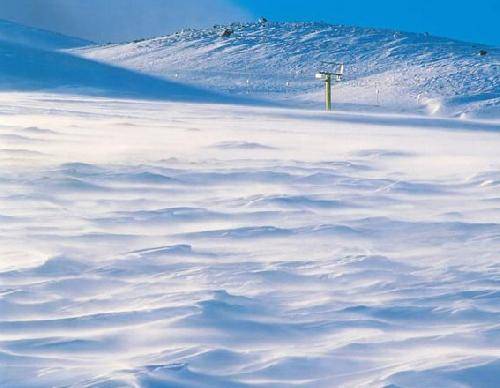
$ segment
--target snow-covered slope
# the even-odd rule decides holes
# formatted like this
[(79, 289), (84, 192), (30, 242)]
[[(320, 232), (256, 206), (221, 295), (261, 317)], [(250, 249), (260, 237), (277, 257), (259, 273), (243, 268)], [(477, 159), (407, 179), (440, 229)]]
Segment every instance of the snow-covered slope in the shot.
[[(202, 30), (187, 30), (169, 36), (125, 44), (84, 48), (76, 52), (86, 57), (180, 80), (220, 90), (238, 93), (254, 93), (261, 96), (293, 98), (294, 102), (307, 100), (319, 104), (322, 98), (321, 84), (314, 80), (314, 72), (322, 68), (321, 61), (345, 62), (346, 66), (345, 82), (336, 86), (335, 101), (347, 104), (380, 105), (395, 108), (427, 108), (431, 113), (454, 114), (465, 112), (495, 113), (500, 101), (499, 49), (420, 34), (333, 25), (321, 23), (271, 23), (264, 25), (254, 23), (232, 25), (235, 34), (228, 38), (221, 38), (220, 33), (224, 27)], [(478, 55), (481, 50), (488, 52), (485, 56)]]
[(89, 44), (85, 41), (0, 20), (0, 90), (4, 91), (37, 90), (56, 90), (60, 92), (68, 92), (98, 95), (106, 95), (182, 101), (213, 102), (228, 102), (229, 98), (208, 91), (123, 68), (98, 62), (80, 57), (64, 51), (62, 49)]
[(0, 19), (0, 41), (30, 46), (42, 49), (64, 49), (84, 46), (92, 44), (92, 42), (78, 38), (67, 36), (49, 31), (34, 28), (23, 25), (5, 20)]

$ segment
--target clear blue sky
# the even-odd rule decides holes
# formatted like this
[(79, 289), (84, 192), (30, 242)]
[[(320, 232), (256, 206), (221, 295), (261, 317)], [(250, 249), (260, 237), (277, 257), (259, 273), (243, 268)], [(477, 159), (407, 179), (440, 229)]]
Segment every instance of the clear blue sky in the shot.
[(302, 20), (306, 21), (317, 20), (343, 24), (379, 27), (418, 32), (429, 32), (434, 35), (445, 36), (467, 41), (496, 45), (500, 45), (500, 0), (351, 0), (234, 0), (233, 3), (247, 9), (255, 15), (263, 15), (273, 20)]
[(428, 32), (434, 35), (456, 38), (462, 40), (500, 46), (500, 0), (315, 0), (0, 0), (0, 17), (37, 27), (98, 41), (120, 41), (166, 34), (187, 27), (204, 27), (236, 21), (254, 20), (262, 15), (276, 21), (324, 21), (342, 24), (377, 27), (419, 32)]

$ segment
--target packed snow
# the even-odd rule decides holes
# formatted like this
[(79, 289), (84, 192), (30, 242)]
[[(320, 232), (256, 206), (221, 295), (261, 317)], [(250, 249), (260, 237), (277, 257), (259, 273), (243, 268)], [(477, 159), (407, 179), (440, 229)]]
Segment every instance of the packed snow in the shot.
[[(281, 106), (252, 103), (263, 93), (221, 94), (219, 89), (202, 90), (195, 80), (185, 84), (185, 73), (167, 80), (150, 69), (138, 69), (130, 62), (123, 69), (118, 61), (94, 62), (95, 46), (84, 53), (37, 46), (2, 38), (0, 42), (0, 70), (7, 75), (0, 82), (0, 387), (314, 387), (499, 387), (500, 379), (500, 121), (489, 113), (487, 120), (394, 113), (349, 100), (330, 113), (295, 107), (321, 85), (304, 83), (288, 94), (263, 76), (258, 88), (268, 85)], [(481, 97), (498, 91), (499, 85), (491, 57), (464, 56), (463, 61), (477, 61), (477, 81), (460, 86), (464, 100), (476, 95), (484, 115), (486, 103), (495, 108), (494, 100)], [(162, 66), (177, 55), (189, 59), (176, 43), (165, 44), (161, 37)], [(441, 62), (460, 70), (461, 59), (450, 56)], [(206, 75), (216, 48), (207, 48)], [(127, 50), (134, 45), (101, 48), (101, 50)], [(221, 53), (229, 49), (230, 41), (219, 41)], [(424, 54), (415, 48), (415, 69)], [(250, 72), (257, 83), (259, 64)], [(193, 43), (193, 51), (199, 56), (201, 44)], [(368, 51), (366, 62), (377, 63)], [(223, 81), (207, 77), (214, 86)], [(350, 45), (363, 40), (361, 32)], [(418, 91), (419, 82), (406, 89)], [(348, 97), (348, 79), (342, 88)], [(436, 52), (445, 49), (435, 41)]]

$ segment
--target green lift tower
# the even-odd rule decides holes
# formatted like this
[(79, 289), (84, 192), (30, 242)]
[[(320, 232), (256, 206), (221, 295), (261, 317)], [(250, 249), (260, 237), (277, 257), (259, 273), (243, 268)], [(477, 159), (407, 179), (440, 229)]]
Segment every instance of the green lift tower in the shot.
[(342, 80), (344, 73), (344, 63), (332, 63), (324, 62), (324, 64), (331, 65), (335, 65), (335, 71), (321, 71), (316, 74), (316, 78), (325, 82), (325, 92), (326, 110), (331, 112), (332, 108), (332, 81), (340, 82)]

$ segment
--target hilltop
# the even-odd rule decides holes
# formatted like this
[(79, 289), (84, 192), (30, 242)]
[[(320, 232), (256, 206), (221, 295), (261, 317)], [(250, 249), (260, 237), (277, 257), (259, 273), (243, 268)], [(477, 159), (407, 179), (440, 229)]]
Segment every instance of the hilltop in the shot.
[[(291, 100), (296, 103), (318, 106), (322, 98), (321, 84), (314, 79), (314, 73), (322, 68), (323, 60), (346, 63), (346, 76), (344, 82), (336, 86), (335, 99), (344, 105), (379, 105), (401, 109), (425, 109), (430, 113), (453, 115), (472, 113), (493, 114), (498, 107), (500, 99), (500, 73), (498, 69), (500, 49), (422, 34), (317, 23), (249, 23), (195, 30), (184, 30), (171, 35), (121, 44), (104, 45), (73, 50), (78, 55), (148, 73), (234, 94), (251, 94), (256, 96)], [(234, 32), (229, 38), (221, 37), (221, 32), (227, 28)]]

